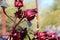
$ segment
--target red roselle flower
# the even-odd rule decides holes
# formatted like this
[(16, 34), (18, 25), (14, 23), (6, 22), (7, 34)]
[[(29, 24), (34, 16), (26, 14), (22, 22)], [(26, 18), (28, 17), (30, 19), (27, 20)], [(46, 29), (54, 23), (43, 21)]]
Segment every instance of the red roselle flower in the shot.
[(39, 40), (45, 40), (45, 39), (47, 36), (46, 32), (38, 32), (38, 36)]
[(30, 21), (34, 19), (35, 17), (36, 12), (37, 13), (36, 9), (28, 9), (25, 11), (25, 15), (28, 21)]
[(47, 35), (51, 38), (56, 38), (57, 34), (56, 36), (56, 33), (51, 33)]
[(21, 17), (22, 19), (23, 14), (22, 10), (20, 10), (16, 12), (15, 15), (16, 17), (20, 19)]
[(16, 7), (23, 7), (23, 0), (15, 0), (15, 4), (14, 2), (15, 6)]
[(41, 40), (47, 40), (45, 39), (52, 40), (56, 40), (56, 35), (57, 37), (56, 33), (49, 33), (49, 34), (46, 32), (37, 32), (38, 39)]

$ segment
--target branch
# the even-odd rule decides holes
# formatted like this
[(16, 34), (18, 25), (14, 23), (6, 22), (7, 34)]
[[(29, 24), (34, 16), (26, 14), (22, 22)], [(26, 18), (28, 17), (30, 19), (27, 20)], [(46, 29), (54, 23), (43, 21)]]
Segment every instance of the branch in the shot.
[(15, 23), (13, 19), (6, 14), (5, 9), (6, 8), (2, 8), (3, 11), (5, 15), (9, 18), (11, 19), (9, 20), (11, 20)]

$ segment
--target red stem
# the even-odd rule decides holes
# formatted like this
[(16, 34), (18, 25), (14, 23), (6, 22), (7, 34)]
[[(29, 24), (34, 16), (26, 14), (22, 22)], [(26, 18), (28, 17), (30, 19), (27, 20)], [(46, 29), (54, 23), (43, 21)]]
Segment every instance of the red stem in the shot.
[(13, 19), (8, 16), (5, 11), (5, 8), (2, 8), (5, 15), (9, 18), (11, 19), (9, 20), (11, 20), (15, 23)]

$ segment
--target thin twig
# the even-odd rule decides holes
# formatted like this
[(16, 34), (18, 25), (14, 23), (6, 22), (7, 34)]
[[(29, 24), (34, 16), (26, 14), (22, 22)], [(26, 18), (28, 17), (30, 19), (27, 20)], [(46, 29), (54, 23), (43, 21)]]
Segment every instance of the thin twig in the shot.
[(9, 18), (11, 19), (9, 20), (11, 20), (15, 23), (13, 19), (6, 14), (5, 9), (6, 8), (2, 8), (5, 15)]

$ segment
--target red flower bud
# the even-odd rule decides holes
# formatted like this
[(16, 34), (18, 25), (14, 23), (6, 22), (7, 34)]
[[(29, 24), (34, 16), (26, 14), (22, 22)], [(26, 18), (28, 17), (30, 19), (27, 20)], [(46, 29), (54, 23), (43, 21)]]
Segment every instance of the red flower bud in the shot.
[(16, 7), (23, 7), (23, 0), (15, 0), (15, 4), (14, 2), (15, 6)]
[(33, 9), (27, 9), (25, 12), (26, 17), (28, 21), (30, 21), (34, 19), (35, 18), (35, 14), (38, 13)]
[(19, 10), (19, 11), (15, 13), (15, 16), (20, 19), (21, 17), (22, 19), (23, 12), (22, 14), (22, 10)]

